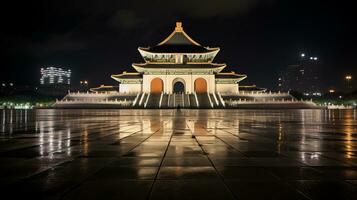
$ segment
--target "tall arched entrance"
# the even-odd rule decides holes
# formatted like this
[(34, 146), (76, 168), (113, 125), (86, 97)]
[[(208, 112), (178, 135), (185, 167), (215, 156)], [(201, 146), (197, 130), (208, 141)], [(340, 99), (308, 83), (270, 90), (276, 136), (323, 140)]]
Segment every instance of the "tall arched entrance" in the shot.
[(176, 93), (184, 93), (185, 91), (185, 87), (183, 83), (179, 81), (175, 83), (173, 87), (173, 92)]
[(194, 83), (194, 89), (196, 93), (206, 93), (207, 91), (207, 81), (205, 79), (201, 78), (197, 78)]
[(184, 80), (180, 78), (177, 78), (173, 80), (173, 93), (185, 93), (185, 82)]
[(161, 93), (163, 90), (163, 80), (159, 78), (156, 78), (152, 80), (150, 86), (150, 92), (153, 93)]

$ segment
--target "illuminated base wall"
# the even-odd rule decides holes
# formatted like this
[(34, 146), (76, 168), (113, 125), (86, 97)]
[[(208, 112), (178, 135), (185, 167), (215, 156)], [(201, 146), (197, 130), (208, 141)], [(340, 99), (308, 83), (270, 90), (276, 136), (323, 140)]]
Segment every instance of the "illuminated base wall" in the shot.
[(119, 84), (119, 92), (122, 93), (141, 93), (142, 91), (142, 84)]
[(239, 90), (239, 85), (237, 84), (216, 84), (216, 88), (217, 92), (221, 93), (222, 94), (230, 94), (235, 95), (233, 94), (238, 94)]
[(151, 84), (154, 79), (161, 79), (163, 84), (163, 92), (168, 94), (172, 94), (173, 93), (174, 83), (179, 82), (183, 83), (185, 89), (185, 93), (193, 93), (195, 90), (195, 81), (200, 78), (205, 80), (207, 89), (207, 91), (211, 93), (215, 92), (215, 79), (214, 75), (144, 75), (143, 78), (143, 92), (148, 93), (152, 92), (151, 91)]

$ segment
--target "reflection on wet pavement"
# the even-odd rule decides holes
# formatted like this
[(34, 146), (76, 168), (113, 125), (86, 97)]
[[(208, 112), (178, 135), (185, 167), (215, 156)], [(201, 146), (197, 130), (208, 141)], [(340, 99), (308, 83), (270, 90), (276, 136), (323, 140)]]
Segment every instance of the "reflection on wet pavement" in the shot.
[(33, 111), (19, 110), (0, 110), (1, 127), (0, 132), (0, 184), (2, 194), (17, 197), (35, 197), (46, 199), (357, 199), (357, 110), (284, 110), (142, 110), (37, 110)]

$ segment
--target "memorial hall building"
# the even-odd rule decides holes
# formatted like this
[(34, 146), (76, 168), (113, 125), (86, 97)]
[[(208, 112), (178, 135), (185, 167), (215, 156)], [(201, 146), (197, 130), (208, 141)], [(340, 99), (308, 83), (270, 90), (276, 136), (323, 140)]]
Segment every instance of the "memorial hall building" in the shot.
[(153, 94), (162, 93), (166, 94), (181, 93), (206, 93), (237, 94), (239, 91), (239, 82), (246, 78), (246, 75), (237, 74), (233, 72), (222, 72), (227, 65), (223, 63), (215, 63), (214, 59), (220, 50), (217, 46), (213, 48), (203, 46), (191, 38), (184, 30), (181, 22), (177, 22), (174, 31), (164, 40), (155, 46), (151, 47), (139, 47), (138, 49), (145, 62), (131, 64), (136, 72), (123, 72), (122, 74), (112, 75), (112, 78), (119, 82), (119, 93), (149, 93)]
[(287, 93), (278, 93), (267, 92), (265, 88), (259, 88), (254, 85), (250, 86), (243, 86), (239, 83), (248, 76), (231, 72), (223, 72), (227, 64), (221, 63), (215, 63), (214, 60), (221, 48), (203, 46), (191, 38), (184, 30), (181, 22), (177, 22), (174, 31), (166, 38), (155, 46), (149, 47), (139, 47), (138, 49), (144, 61), (143, 63), (132, 63), (133, 71), (110, 76), (119, 83), (115, 86), (102, 86), (90, 89), (91, 92), (82, 93), (78, 92), (70, 92), (61, 100), (55, 102), (54, 107), (59, 108), (176, 108), (281, 108), (310, 108), (316, 106), (311, 102), (303, 102), (297, 101), (294, 97)]

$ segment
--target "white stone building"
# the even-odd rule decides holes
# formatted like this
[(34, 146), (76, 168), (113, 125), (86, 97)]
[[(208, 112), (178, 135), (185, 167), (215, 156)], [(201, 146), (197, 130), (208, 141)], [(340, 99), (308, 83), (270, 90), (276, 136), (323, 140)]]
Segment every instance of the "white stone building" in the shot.
[(216, 48), (203, 47), (186, 34), (182, 26), (181, 22), (177, 22), (175, 29), (170, 35), (156, 46), (147, 48), (139, 47), (138, 49), (143, 58), (146, 63), (135, 63), (132, 65), (136, 72), (126, 72), (116, 75), (112, 75), (112, 78), (119, 82), (119, 93), (149, 93), (153, 94), (162, 93), (166, 94), (181, 93), (189, 94), (194, 93), (217, 93), (233, 95), (239, 93), (239, 82), (246, 78), (246, 75), (237, 74), (233, 72), (225, 73), (221, 72), (227, 65), (212, 62), (220, 49)]
[(70, 93), (61, 100), (55, 103), (53, 107), (62, 108), (180, 108), (274, 108), (316, 108), (312, 102), (303, 102), (297, 101), (290, 94), (284, 93), (267, 93), (265, 89), (254, 86), (242, 86), (238, 83), (248, 76), (237, 74), (234, 72), (222, 72), (227, 64), (215, 63), (213, 61), (220, 49), (216, 48), (203, 47), (187, 35), (184, 31), (180, 22), (177, 22), (175, 29), (167, 38), (155, 46), (146, 48), (140, 47), (138, 49), (145, 62), (131, 64), (137, 72), (125, 72), (124, 73), (110, 76), (120, 83), (119, 87), (115, 86), (102, 86), (91, 89), (91, 93)]

